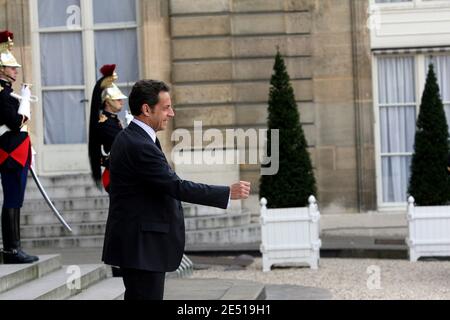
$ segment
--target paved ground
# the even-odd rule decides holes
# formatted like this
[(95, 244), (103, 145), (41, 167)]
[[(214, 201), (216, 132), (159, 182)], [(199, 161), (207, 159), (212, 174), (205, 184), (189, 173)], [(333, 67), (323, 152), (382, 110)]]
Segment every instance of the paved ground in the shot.
[[(274, 268), (270, 273), (262, 273), (261, 258), (256, 258), (254, 262), (246, 266), (236, 265), (236, 256), (190, 256), (195, 265), (194, 279), (248, 280), (266, 285), (266, 291), (267, 299), (283, 300), (288, 299), (298, 300), (309, 299), (450, 299), (450, 261), (443, 259), (437, 261), (433, 259), (412, 263), (405, 259), (380, 259), (326, 258), (321, 259), (319, 271), (315, 271), (305, 268)], [(79, 264), (98, 263), (100, 259), (101, 249), (72, 249), (70, 250), (56, 250), (62, 254), (63, 264)], [(44, 250), (30, 250), (30, 252), (42, 254), (48, 252), (56, 253), (54, 250)]]
[[(190, 254), (189, 257), (195, 262), (196, 270), (193, 278), (202, 279), (231, 279), (249, 280), (266, 285), (266, 294), (268, 299), (411, 299), (450, 299), (450, 262), (445, 260), (435, 261), (431, 260), (412, 263), (407, 260), (407, 249), (404, 240), (408, 233), (405, 212), (394, 213), (354, 214), (321, 216), (321, 236), (325, 249), (338, 251), (324, 251), (322, 257), (319, 270), (315, 271), (305, 268), (276, 268), (268, 273), (262, 273), (260, 258), (240, 265), (236, 263), (235, 258), (238, 253), (229, 252), (227, 256)], [(63, 264), (77, 264), (100, 263), (101, 248), (96, 249), (71, 249), (65, 250), (43, 249), (28, 250), (36, 254), (61, 253)], [(258, 251), (258, 245), (256, 244), (253, 249)], [(242, 247), (234, 245), (234, 250)], [(389, 259), (375, 259), (380, 257)]]
[[(308, 268), (276, 268), (266, 274), (262, 272), (261, 259), (257, 258), (255, 262), (244, 270), (236, 271), (226, 271), (224, 266), (214, 266), (208, 269), (194, 271), (194, 278), (203, 279), (207, 278), (248, 280), (266, 284), (269, 288), (274, 285), (290, 286), (295, 285), (307, 288), (303, 290), (299, 289), (295, 295), (296, 300), (309, 297), (316, 299), (410, 299), (450, 299), (450, 261), (425, 261), (414, 263), (404, 260), (364, 259), (321, 259), (319, 270), (315, 271)], [(274, 295), (275, 299), (290, 298), (288, 287), (278, 287), (278, 292)], [(305, 290), (309, 287), (315, 289)], [(331, 296), (327, 296), (328, 291)]]

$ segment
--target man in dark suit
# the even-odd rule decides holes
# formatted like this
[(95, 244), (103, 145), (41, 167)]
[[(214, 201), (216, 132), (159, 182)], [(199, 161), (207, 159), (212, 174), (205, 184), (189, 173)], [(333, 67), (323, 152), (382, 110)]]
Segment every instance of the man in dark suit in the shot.
[(107, 264), (119, 267), (123, 270), (123, 279), (126, 290), (124, 300), (163, 300), (165, 273), (175, 271), (179, 266), (184, 252), (185, 238), (184, 216), (181, 201), (227, 209), (231, 200), (247, 199), (250, 192), (250, 182), (240, 182), (229, 187), (223, 186), (213, 186), (181, 180), (170, 167), (162, 151), (156, 132), (166, 129), (169, 120), (175, 116), (169, 92), (169, 87), (161, 81), (143, 80), (135, 84), (129, 98), (130, 110), (135, 118), (127, 128), (118, 134), (111, 150), (110, 167), (110, 206), (103, 251), (103, 261)]

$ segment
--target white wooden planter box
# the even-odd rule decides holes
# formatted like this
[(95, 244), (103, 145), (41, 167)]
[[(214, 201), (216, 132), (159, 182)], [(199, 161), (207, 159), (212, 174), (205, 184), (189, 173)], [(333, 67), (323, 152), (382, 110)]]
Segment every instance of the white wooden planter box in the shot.
[(407, 241), (409, 252), (410, 261), (417, 261), (420, 257), (439, 256), (450, 256), (450, 206), (429, 206), (423, 207), (415, 206), (415, 201), (413, 197), (408, 198), (408, 219), (409, 237)]
[(321, 241), (319, 238), (319, 225), (320, 215), (315, 197), (311, 196), (309, 199), (310, 206), (305, 208), (271, 209), (267, 209), (267, 201), (265, 198), (261, 199), (261, 227), (262, 239), (261, 252), (263, 256), (263, 271), (266, 272), (270, 271), (272, 265), (308, 264), (312, 269), (318, 269), (320, 255)]

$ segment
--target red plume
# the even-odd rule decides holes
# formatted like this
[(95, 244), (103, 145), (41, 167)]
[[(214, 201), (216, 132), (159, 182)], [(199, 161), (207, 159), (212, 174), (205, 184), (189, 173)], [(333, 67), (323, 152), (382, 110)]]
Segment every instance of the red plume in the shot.
[(7, 30), (0, 32), (0, 43), (5, 43), (9, 41), (9, 39), (13, 40), (14, 36), (13, 33)]
[(104, 77), (111, 76), (112, 76), (116, 68), (116, 65), (114, 64), (110, 65), (104, 65), (100, 70), (100, 71)]

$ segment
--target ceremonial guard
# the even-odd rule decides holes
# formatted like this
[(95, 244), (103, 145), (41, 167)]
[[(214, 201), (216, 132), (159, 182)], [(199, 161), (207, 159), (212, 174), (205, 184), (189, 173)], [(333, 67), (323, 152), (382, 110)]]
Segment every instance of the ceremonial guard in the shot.
[(15, 264), (32, 263), (38, 261), (38, 257), (28, 255), (21, 249), (20, 230), (20, 211), (23, 205), (28, 173), (32, 159), (31, 144), (26, 125), (31, 118), (30, 106), (31, 94), (29, 85), (23, 85), (20, 96), (13, 92), (12, 84), (16, 81), (18, 70), (21, 66), (16, 60), (11, 51), (13, 44), (13, 34), (8, 31), (0, 32), (0, 170), (3, 190), (2, 225), (3, 251), (3, 263), (8, 264)]
[[(114, 82), (118, 79), (117, 75), (115, 71), (117, 65), (105, 65), (100, 70), (103, 76), (96, 84), (92, 97), (90, 119), (89, 142), (89, 154), (92, 176), (96, 184), (100, 186), (102, 181), (105, 191), (109, 192), (109, 154), (116, 135), (123, 129), (118, 113), (123, 109), (124, 101), (127, 97), (120, 90)], [(127, 123), (131, 121), (129, 113), (127, 115)], [(101, 167), (105, 168), (102, 175)]]

